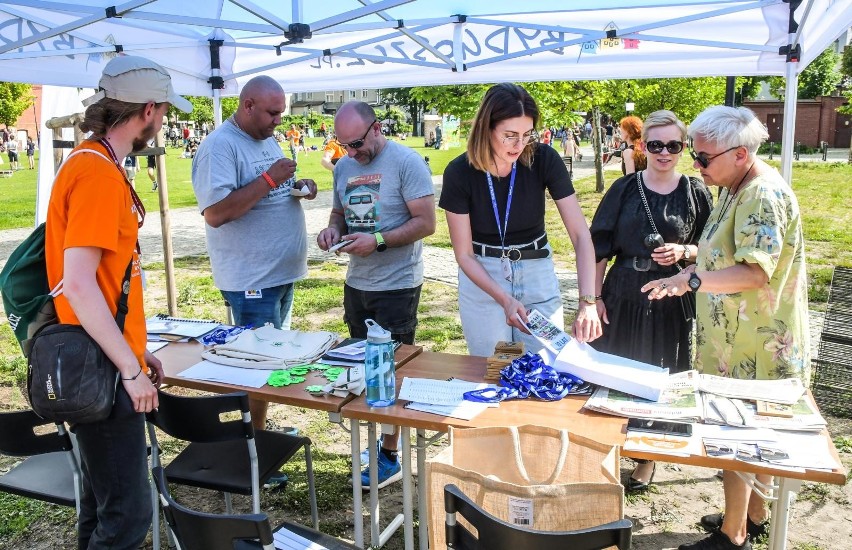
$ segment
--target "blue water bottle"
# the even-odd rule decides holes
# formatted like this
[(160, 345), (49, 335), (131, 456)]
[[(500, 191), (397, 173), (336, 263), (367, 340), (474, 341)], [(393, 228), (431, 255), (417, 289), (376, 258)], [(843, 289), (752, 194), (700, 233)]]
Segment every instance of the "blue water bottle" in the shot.
[(383, 328), (370, 318), (365, 321), (368, 328), (365, 356), (366, 396), (367, 404), (372, 407), (383, 407), (391, 405), (395, 402), (395, 375), (394, 344), (391, 337), (391, 333)]

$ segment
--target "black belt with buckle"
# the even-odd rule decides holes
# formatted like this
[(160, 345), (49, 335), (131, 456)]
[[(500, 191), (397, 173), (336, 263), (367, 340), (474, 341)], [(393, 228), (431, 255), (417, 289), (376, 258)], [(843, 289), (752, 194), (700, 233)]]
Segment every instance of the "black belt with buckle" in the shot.
[(473, 242), (473, 249), (475, 254), (481, 256), (501, 258), (505, 256), (511, 261), (515, 261), (546, 258), (550, 256), (550, 250), (545, 247), (548, 241), (546, 234), (531, 243), (520, 245), (510, 245), (505, 248), (497, 247)]
[(676, 265), (668, 266), (662, 266), (650, 258), (617, 256), (615, 262), (615, 266), (630, 268), (636, 271), (645, 272), (647, 271), (669, 273), (678, 271)]

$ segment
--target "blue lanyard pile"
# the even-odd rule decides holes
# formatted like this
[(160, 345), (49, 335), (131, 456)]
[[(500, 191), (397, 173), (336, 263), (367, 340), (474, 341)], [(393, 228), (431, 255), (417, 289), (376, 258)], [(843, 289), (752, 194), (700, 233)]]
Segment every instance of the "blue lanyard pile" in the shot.
[(532, 396), (547, 401), (558, 401), (570, 393), (572, 388), (582, 386), (584, 381), (570, 374), (559, 372), (545, 364), (540, 354), (527, 353), (515, 360), (501, 371), (500, 387), (470, 391), (463, 394), (466, 400), (478, 402), (493, 403), (511, 399), (523, 399)]
[(220, 345), (227, 343), (235, 339), (237, 335), (246, 330), (250, 330), (254, 326), (251, 324), (244, 326), (236, 326), (225, 328), (218, 328), (207, 334), (202, 337), (202, 342), (205, 346)]

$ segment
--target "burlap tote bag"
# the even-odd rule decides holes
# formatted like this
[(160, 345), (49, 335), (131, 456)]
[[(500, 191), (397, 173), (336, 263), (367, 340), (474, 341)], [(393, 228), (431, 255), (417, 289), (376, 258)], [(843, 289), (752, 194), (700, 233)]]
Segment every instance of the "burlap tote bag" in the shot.
[[(623, 488), (619, 482), (619, 451), (617, 446), (603, 444), (561, 430), (531, 425), (516, 427), (500, 427), (450, 430), (450, 446), (427, 462), (430, 549), (446, 549), (444, 525), (445, 519), (443, 489), (446, 484), (454, 484), (485, 511), (507, 522), (531, 529), (549, 531), (564, 531), (594, 527), (623, 518)], [(459, 516), (459, 520), (471, 531), (476, 531)]]

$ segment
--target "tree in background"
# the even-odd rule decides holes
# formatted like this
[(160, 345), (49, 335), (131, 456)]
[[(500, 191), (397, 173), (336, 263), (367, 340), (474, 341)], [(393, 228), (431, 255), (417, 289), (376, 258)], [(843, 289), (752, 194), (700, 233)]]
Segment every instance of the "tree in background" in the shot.
[[(835, 51), (833, 47), (829, 47), (816, 58), (801, 72), (798, 82), (798, 99), (813, 99), (822, 95), (830, 95), (841, 82), (843, 75), (838, 67), (841, 63), (841, 58)], [(785, 92), (785, 77), (768, 77), (770, 93), (774, 96), (784, 100)]]
[(33, 104), (32, 86), (28, 84), (5, 82), (0, 82), (0, 122), (8, 128), (15, 125), (21, 114)]
[[(182, 120), (188, 120), (194, 122), (196, 126), (200, 126), (204, 122), (210, 123), (214, 122), (213, 101), (212, 97), (200, 96), (186, 96), (193, 106), (193, 111), (187, 114), (179, 111), (173, 106), (170, 107), (167, 114), (169, 121)], [(239, 101), (239, 97), (221, 97), (222, 115), (223, 120), (231, 116), (237, 109)]]

